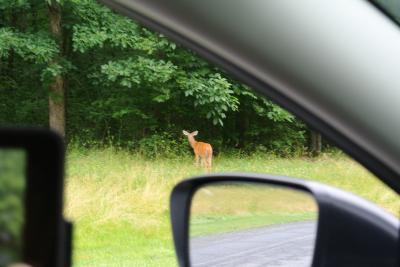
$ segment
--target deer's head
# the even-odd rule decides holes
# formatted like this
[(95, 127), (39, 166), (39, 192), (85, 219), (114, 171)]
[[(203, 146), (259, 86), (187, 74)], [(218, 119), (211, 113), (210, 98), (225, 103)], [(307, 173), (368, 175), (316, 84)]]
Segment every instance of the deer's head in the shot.
[(184, 130), (183, 129), (183, 134), (189, 137), (192, 137), (197, 135), (198, 133), (198, 131), (197, 130), (190, 133)]

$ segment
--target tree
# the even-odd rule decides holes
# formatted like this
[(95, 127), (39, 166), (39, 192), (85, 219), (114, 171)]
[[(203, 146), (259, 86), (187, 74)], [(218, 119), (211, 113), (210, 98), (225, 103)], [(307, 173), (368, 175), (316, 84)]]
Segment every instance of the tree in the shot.
[[(49, 35), (45, 24), (46, 20), (36, 15), (41, 10), (45, 9), (45, 1), (35, 1), (19, 0), (17, 1), (0, 1), (0, 8), (1, 23), (0, 34), (0, 94), (1, 102), (0, 106), (3, 123), (21, 123), (19, 118), (24, 117), (25, 123), (40, 124), (37, 120), (45, 117), (45, 107), (40, 104), (45, 103), (43, 98), (38, 98), (42, 93), (41, 89), (42, 87), (41, 80), (50, 61), (58, 51), (55, 42)], [(25, 98), (35, 92), (39, 94), (34, 98)]]
[(315, 157), (320, 155), (322, 150), (322, 138), (320, 133), (314, 130), (312, 130), (310, 131), (311, 135), (311, 145), (310, 147), (312, 156), (314, 156)]
[(52, 80), (49, 85), (49, 127), (65, 138), (65, 86), (62, 68), (60, 64), (63, 53), (63, 32), (61, 24), (62, 18), (61, 6), (58, 0), (48, 0), (49, 24), (50, 33), (56, 42), (58, 51), (50, 61), (50, 67), (53, 71), (53, 75)]

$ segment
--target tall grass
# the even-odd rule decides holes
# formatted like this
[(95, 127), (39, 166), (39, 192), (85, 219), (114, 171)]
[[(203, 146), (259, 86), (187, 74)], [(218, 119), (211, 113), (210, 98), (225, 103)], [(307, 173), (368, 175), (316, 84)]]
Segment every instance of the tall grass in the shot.
[[(172, 159), (145, 159), (139, 155), (111, 148), (85, 150), (74, 148), (68, 152), (67, 163), (66, 198), (65, 213), (76, 224), (74, 266), (176, 266), (172, 244), (169, 221), (169, 195), (172, 188), (177, 182), (187, 177), (204, 173), (203, 169), (195, 167), (193, 157), (184, 157)], [(320, 181), (355, 193), (376, 203), (388, 211), (398, 216), (400, 204), (399, 196), (389, 189), (356, 163), (344, 156), (325, 156), (311, 160), (306, 158), (288, 159), (279, 158), (259, 154), (245, 157), (220, 154), (214, 161), (213, 171), (220, 172), (231, 171), (267, 173), (290, 176)]]

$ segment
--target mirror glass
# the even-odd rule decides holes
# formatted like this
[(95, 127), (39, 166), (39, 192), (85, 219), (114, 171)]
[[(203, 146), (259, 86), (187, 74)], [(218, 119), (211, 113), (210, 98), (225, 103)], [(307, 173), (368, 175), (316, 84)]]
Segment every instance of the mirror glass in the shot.
[(259, 183), (233, 182), (224, 182), (209, 184), (197, 190), (192, 200), (189, 229), (189, 254), (191, 266), (310, 266), (312, 259), (316, 237), (318, 210), (317, 204), (312, 196), (306, 192)]
[(0, 149), (0, 266), (7, 266), (12, 263), (20, 261), (22, 257), (22, 232), (24, 221), (24, 199), (26, 167), (25, 151), (16, 149)]

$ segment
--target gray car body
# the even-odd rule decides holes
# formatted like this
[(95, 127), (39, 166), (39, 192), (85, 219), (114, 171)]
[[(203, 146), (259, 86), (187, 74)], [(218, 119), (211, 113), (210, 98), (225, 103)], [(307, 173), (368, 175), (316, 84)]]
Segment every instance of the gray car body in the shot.
[(280, 0), (217, 0), (190, 1), (184, 0), (101, 0), (106, 4), (122, 13), (134, 18), (168, 35), (193, 49), (285, 107), (314, 127), (373, 172), (396, 191), (400, 193), (400, 141), (400, 124), (398, 118), (400, 111), (400, 28), (392, 21), (370, 3), (363, 0), (339, 0), (335, 1), (307, 0), (302, 1)]

